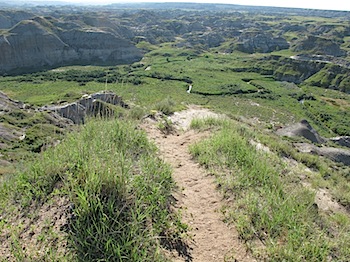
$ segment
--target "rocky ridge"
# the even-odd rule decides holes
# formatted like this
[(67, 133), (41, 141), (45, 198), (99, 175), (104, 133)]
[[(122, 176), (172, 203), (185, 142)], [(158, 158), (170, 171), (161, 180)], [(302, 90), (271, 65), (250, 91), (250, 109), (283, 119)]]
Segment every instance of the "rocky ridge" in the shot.
[(63, 105), (47, 106), (40, 108), (41, 111), (47, 111), (56, 113), (62, 117), (69, 119), (75, 124), (80, 124), (84, 123), (87, 116), (100, 116), (109, 117), (114, 114), (114, 109), (108, 105), (117, 105), (126, 108), (129, 106), (123, 102), (122, 98), (113, 93), (107, 92), (101, 92), (89, 95), (85, 95), (77, 101), (73, 103)]

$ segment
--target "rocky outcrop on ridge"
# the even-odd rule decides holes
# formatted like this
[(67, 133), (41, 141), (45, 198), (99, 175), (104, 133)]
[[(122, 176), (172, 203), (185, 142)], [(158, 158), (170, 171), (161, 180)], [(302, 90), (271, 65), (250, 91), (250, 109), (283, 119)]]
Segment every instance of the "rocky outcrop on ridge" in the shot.
[(56, 67), (64, 65), (77, 64), (82, 65), (89, 64), (102, 65), (128, 63), (139, 61), (142, 56), (139, 50), (129, 41), (118, 37), (112, 33), (101, 29), (93, 28), (77, 28), (78, 24), (70, 23), (67, 24), (74, 29), (65, 30), (55, 25), (56, 20), (52, 21), (42, 18), (37, 18), (32, 20), (24, 20), (19, 23), (0, 36), (0, 74), (10, 73), (31, 72), (43, 69)]
[(320, 136), (315, 129), (311, 126), (307, 120), (302, 120), (302, 121), (293, 125), (282, 128), (277, 130), (276, 133), (282, 136), (293, 137), (303, 137), (310, 141), (311, 142), (320, 144), (325, 142), (325, 139)]
[(87, 116), (113, 116), (114, 112), (113, 108), (109, 107), (109, 105), (119, 105), (127, 109), (128, 105), (124, 103), (120, 97), (113, 93), (107, 92), (102, 92), (89, 95), (85, 95), (80, 99), (76, 102), (64, 105), (50, 106), (45, 106), (41, 108), (41, 110), (54, 112), (65, 118), (70, 119), (75, 124), (83, 124)]

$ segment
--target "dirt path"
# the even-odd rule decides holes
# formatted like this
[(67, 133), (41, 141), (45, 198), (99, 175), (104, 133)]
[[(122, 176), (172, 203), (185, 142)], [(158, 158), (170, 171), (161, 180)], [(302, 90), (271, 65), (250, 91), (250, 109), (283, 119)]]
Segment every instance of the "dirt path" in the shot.
[(150, 138), (158, 145), (162, 158), (173, 167), (173, 177), (180, 189), (175, 196), (177, 200), (177, 208), (182, 210), (184, 222), (188, 224), (191, 228), (190, 233), (193, 237), (193, 241), (190, 244), (190, 253), (188, 257), (179, 257), (174, 255), (173, 261), (196, 261), (200, 262), (219, 261), (254, 261), (246, 252), (243, 244), (239, 241), (237, 232), (234, 228), (230, 228), (222, 221), (223, 217), (220, 211), (222, 204), (222, 199), (215, 187), (214, 177), (207, 175), (205, 170), (200, 167), (192, 158), (188, 151), (188, 145), (204, 138), (205, 134), (196, 132), (192, 130), (187, 130), (190, 122), (193, 117), (202, 117), (213, 116), (213, 113), (207, 110), (196, 107), (191, 107), (190, 109), (177, 114), (171, 120), (184, 130), (166, 136), (160, 132), (154, 123), (148, 122), (145, 127)]

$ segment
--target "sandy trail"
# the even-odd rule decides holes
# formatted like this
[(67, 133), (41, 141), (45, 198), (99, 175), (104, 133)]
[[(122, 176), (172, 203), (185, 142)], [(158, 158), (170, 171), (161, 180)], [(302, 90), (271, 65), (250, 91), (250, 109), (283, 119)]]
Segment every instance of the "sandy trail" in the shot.
[(196, 261), (200, 262), (219, 261), (254, 261), (247, 253), (243, 244), (239, 241), (237, 231), (232, 227), (228, 227), (223, 221), (223, 216), (220, 211), (222, 204), (222, 198), (216, 189), (214, 177), (206, 174), (206, 171), (197, 164), (192, 158), (188, 151), (188, 146), (197, 141), (204, 138), (208, 134), (198, 133), (188, 128), (192, 118), (214, 116), (214, 114), (208, 110), (195, 107), (190, 107), (189, 109), (174, 115), (172, 121), (176, 124), (183, 130), (166, 136), (159, 131), (155, 124), (150, 121), (144, 126), (150, 138), (155, 141), (160, 150), (161, 157), (173, 167), (173, 177), (180, 189), (174, 196), (177, 200), (176, 208), (180, 209), (183, 215), (183, 221), (190, 226), (190, 234), (193, 238), (188, 256), (177, 256), (173, 253), (173, 261)]

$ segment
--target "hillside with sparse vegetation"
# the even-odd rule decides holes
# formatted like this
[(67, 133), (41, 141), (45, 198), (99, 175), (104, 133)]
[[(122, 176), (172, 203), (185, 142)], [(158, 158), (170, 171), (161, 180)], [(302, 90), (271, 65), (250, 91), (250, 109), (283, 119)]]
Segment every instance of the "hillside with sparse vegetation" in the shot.
[[(227, 261), (350, 261), (350, 68), (350, 33), (349, 12), (224, 5), (190, 4), (183, 6), (173, 4), (115, 5), (94, 8), (65, 6), (25, 8), (21, 11), (4, 7), (0, 12), (0, 151), (0, 261), (198, 261), (211, 248), (197, 247), (198, 235), (205, 234), (197, 220), (204, 219), (196, 210), (200, 205), (186, 206), (190, 198), (205, 192), (190, 188), (200, 182), (203, 189), (211, 183), (215, 184), (217, 198), (203, 201), (212, 216), (220, 216), (220, 232), (236, 234), (232, 247), (225, 246), (225, 254), (213, 244), (212, 253)], [(28, 53), (17, 57), (13, 68), (3, 63), (18, 48)], [(40, 48), (36, 48), (30, 38), (40, 34)], [(44, 54), (62, 49), (66, 56), (56, 53), (49, 57)], [(38, 53), (37, 60), (20, 62)], [(73, 42), (80, 34), (85, 40), (79, 43)], [(115, 38), (124, 45), (109, 44)], [(211, 210), (210, 203), (218, 206)]]

